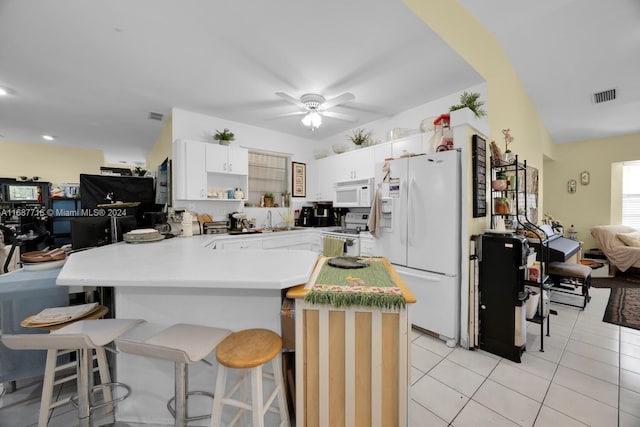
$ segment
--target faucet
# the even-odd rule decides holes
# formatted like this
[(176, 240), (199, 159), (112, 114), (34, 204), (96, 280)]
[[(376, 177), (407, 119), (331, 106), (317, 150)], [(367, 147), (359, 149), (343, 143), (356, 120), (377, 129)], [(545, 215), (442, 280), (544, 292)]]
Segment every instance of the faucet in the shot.
[(272, 225), (272, 214), (271, 210), (268, 210), (267, 215), (267, 217), (265, 221), (265, 225), (266, 229), (270, 230), (273, 228)]

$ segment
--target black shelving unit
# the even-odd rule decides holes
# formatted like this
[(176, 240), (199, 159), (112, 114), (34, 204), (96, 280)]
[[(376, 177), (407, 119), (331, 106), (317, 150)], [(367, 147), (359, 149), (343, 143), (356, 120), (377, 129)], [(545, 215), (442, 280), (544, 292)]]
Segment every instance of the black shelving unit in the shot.
[[(490, 206), (491, 210), (491, 221), (493, 225), (495, 218), (503, 218), (507, 227), (515, 230), (521, 228), (536, 236), (535, 238), (527, 237), (536, 241), (540, 250), (539, 258), (540, 264), (540, 271), (536, 281), (526, 280), (525, 285), (537, 287), (540, 294), (538, 312), (535, 316), (527, 321), (540, 324), (540, 334), (541, 338), (540, 351), (544, 353), (544, 325), (546, 320), (547, 328), (546, 336), (550, 336), (550, 328), (549, 315), (558, 313), (551, 310), (544, 316), (544, 292), (548, 290), (548, 275), (549, 251), (547, 243), (547, 237), (543, 230), (530, 220), (527, 202), (527, 165), (526, 160), (520, 162), (516, 154), (514, 161), (508, 163), (501, 160), (495, 161), (493, 157), (490, 159), (492, 184), (500, 174), (510, 178), (516, 182), (509, 182), (508, 188), (495, 190), (492, 185)], [(504, 200), (508, 201), (508, 211), (504, 209)], [(502, 200), (501, 204), (495, 200)]]

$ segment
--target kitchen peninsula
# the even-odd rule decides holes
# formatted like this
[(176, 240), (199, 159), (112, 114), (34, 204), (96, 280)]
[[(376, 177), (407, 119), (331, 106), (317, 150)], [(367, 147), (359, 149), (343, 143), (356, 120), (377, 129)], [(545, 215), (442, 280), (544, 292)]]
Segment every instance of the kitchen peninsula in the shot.
[[(179, 322), (207, 325), (236, 330), (257, 327), (280, 331), (281, 290), (304, 283), (309, 279), (317, 258), (317, 253), (303, 250), (214, 250), (206, 246), (213, 238), (210, 234), (185, 238), (179, 237), (155, 243), (136, 244), (120, 243), (75, 253), (69, 257), (57, 279), (57, 285), (114, 287), (116, 318), (139, 318), (148, 321), (143, 329), (154, 330)], [(116, 376), (118, 380), (131, 386), (134, 393), (118, 405), (116, 411), (117, 421), (160, 424), (170, 424), (174, 421), (164, 408), (169, 397), (173, 395), (173, 365), (167, 361), (151, 360), (128, 354), (121, 353), (117, 355)], [(214, 367), (198, 364), (190, 366), (190, 390), (213, 390), (216, 372), (215, 355), (208, 358)], [(205, 399), (195, 399), (193, 413), (209, 413), (212, 404)]]

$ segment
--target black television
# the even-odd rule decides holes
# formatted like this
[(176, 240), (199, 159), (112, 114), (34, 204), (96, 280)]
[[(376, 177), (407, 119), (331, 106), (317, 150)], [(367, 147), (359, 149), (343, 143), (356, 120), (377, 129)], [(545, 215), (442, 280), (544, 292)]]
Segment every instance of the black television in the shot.
[(7, 184), (7, 201), (12, 202), (39, 202), (39, 187), (35, 184), (31, 185), (23, 184)]
[(71, 237), (72, 249), (80, 249), (101, 246), (111, 243), (111, 217), (76, 217), (71, 220)]

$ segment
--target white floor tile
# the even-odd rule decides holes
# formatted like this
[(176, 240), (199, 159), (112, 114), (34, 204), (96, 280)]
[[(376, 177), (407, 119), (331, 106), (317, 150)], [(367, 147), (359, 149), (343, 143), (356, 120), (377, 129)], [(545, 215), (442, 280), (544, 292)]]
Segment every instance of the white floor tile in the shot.
[(571, 335), (572, 339), (603, 348), (612, 351), (618, 351), (620, 347), (620, 343), (618, 338), (613, 339), (601, 336), (588, 333), (576, 332)]
[(603, 363), (593, 359), (588, 358), (572, 352), (566, 351), (563, 356), (559, 364), (581, 372), (582, 372), (613, 384), (618, 384), (619, 367)]
[(640, 417), (636, 417), (632, 415), (625, 412), (621, 411), (619, 415), (619, 427), (636, 427), (640, 426)]
[(543, 405), (539, 413), (535, 423), (533, 427), (583, 427), (588, 425), (580, 422), (547, 406)]
[(612, 328), (603, 326), (605, 323), (596, 324), (581, 322), (579, 321), (574, 328), (574, 333), (581, 334), (590, 334), (595, 336), (602, 337), (615, 340), (619, 340), (620, 336), (620, 332), (619, 328)]
[(489, 377), (489, 379), (531, 398), (538, 402), (542, 402), (547, 391), (550, 381), (530, 373), (517, 367), (503, 361), (498, 364)]
[(461, 348), (457, 348), (447, 356), (447, 359), (451, 361), (467, 368), (483, 376), (488, 376), (499, 362), (499, 360), (477, 351), (472, 351)]
[(411, 367), (411, 384), (413, 384), (422, 377), (425, 373), (421, 371), (414, 367)]
[(462, 366), (444, 359), (430, 371), (428, 375), (445, 384), (468, 397), (471, 397), (480, 386), (485, 379), (485, 377), (474, 372)]
[(557, 384), (592, 398), (613, 407), (618, 407), (618, 386), (616, 385), (560, 365), (553, 379), (553, 383)]
[(423, 333), (415, 329), (411, 329), (411, 340), (413, 341), (418, 338), (422, 336), (423, 334)]
[(482, 385), (473, 397), (473, 400), (511, 420), (521, 426), (532, 426), (534, 422), (541, 405), (540, 403), (495, 382), (488, 379)]
[(443, 357), (445, 357), (455, 349), (447, 346), (444, 341), (426, 334), (425, 334), (413, 341), (413, 343), (426, 349)]
[(617, 425), (618, 414), (618, 410), (612, 407), (586, 396), (556, 384), (552, 383), (546, 398), (544, 404), (570, 417), (578, 420), (592, 427), (610, 427)]
[(442, 357), (417, 345), (412, 343), (412, 351), (411, 360), (412, 366), (425, 373), (432, 369), (436, 365), (442, 360)]
[(530, 355), (547, 360), (556, 364), (557, 364), (561, 357), (565, 347), (565, 343), (558, 345), (549, 341), (545, 335), (543, 343), (544, 345), (544, 351), (540, 351), (541, 343), (539, 338), (535, 340), (531, 343), (527, 343), (527, 351)]
[[(504, 427), (515, 427), (519, 425), (484, 406), (472, 400), (467, 404), (453, 422), (450, 426), (457, 427), (474, 427), (481, 426)], [(422, 424), (422, 426), (426, 426), (429, 424)]]
[(631, 328), (621, 327), (620, 327), (622, 332), (628, 333), (631, 334), (640, 335), (640, 330)]
[(447, 427), (448, 423), (435, 415), (433, 413), (416, 402), (412, 400), (411, 403), (410, 427), (417, 427), (430, 426), (437, 427)]
[(622, 388), (620, 390), (620, 410), (635, 416), (636, 417), (640, 417), (640, 394), (633, 391)]
[(637, 334), (630, 332), (631, 330), (627, 328), (623, 328), (620, 332), (620, 339), (621, 341), (640, 346), (640, 334)]
[(621, 354), (620, 359), (620, 368), (631, 371), (640, 374), (640, 358), (636, 358), (628, 355)]
[(412, 399), (439, 417), (448, 422), (453, 420), (468, 401), (469, 398), (427, 375), (422, 378), (411, 387), (411, 395)]
[(565, 351), (569, 351), (579, 355), (605, 363), (614, 366), (619, 366), (619, 351), (613, 351), (589, 344), (583, 342), (570, 339), (567, 344)]
[(633, 391), (640, 394), (640, 374), (630, 371), (624, 369), (620, 369), (620, 387)]
[(640, 345), (633, 344), (626, 342), (621, 342), (620, 345), (620, 353), (629, 356), (637, 358), (640, 358)]
[(522, 356), (520, 364), (506, 359), (502, 359), (501, 363), (509, 364), (517, 368), (546, 379), (551, 380), (557, 368), (557, 365), (546, 360), (530, 355), (530, 352), (525, 352)]

